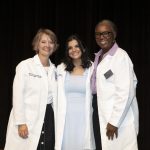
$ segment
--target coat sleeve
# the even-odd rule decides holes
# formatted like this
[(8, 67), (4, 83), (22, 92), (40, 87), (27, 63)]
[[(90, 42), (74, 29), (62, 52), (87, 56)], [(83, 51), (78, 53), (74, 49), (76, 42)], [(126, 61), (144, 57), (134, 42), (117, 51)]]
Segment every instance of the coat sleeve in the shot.
[(117, 63), (115, 65), (115, 85), (114, 101), (113, 108), (109, 122), (110, 123), (115, 126), (118, 127), (119, 127), (125, 118), (128, 111), (131, 106), (132, 101), (134, 96), (130, 97), (130, 93), (134, 92), (133, 89), (131, 89), (133, 77), (133, 66), (131, 61), (129, 57), (126, 53), (123, 53), (118, 59)]
[(16, 68), (16, 72), (13, 83), (13, 110), (14, 120), (16, 125), (23, 124), (25, 124), (26, 123), (25, 114), (24, 96), (24, 93), (26, 89), (25, 90), (27, 75), (26, 67), (24, 63), (20, 63)]

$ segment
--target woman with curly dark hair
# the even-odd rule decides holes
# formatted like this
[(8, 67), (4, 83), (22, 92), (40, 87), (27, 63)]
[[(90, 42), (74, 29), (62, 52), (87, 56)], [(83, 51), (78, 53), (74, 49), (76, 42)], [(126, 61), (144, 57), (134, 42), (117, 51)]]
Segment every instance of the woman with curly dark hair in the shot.
[(90, 86), (90, 79), (92, 71), (92, 63), (88, 57), (87, 50), (85, 46), (77, 35), (72, 35), (67, 39), (66, 44), (66, 54), (65, 59), (57, 68), (58, 93), (57, 110), (56, 138), (55, 149), (58, 150), (84, 150), (82, 149), (94, 150), (95, 148), (92, 120), (92, 96)]

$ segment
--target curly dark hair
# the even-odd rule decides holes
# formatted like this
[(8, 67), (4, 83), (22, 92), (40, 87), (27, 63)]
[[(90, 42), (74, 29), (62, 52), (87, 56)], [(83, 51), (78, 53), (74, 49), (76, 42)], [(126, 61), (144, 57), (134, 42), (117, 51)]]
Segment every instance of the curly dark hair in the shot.
[(75, 67), (72, 61), (72, 60), (69, 55), (68, 51), (69, 51), (68, 47), (68, 43), (73, 40), (76, 40), (78, 44), (82, 54), (81, 56), (82, 66), (84, 68), (89, 68), (92, 64), (88, 56), (87, 50), (88, 51), (86, 46), (85, 45), (80, 39), (78, 35), (74, 34), (74, 35), (69, 36), (67, 40), (66, 39), (66, 44), (65, 59), (63, 61), (66, 66), (65, 70), (70, 72), (73, 71), (74, 66)]

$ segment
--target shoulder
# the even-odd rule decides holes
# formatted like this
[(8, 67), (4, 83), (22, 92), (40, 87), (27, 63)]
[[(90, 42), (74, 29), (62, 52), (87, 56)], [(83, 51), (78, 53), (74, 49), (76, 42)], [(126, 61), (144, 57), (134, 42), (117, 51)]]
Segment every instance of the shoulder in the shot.
[(127, 63), (131, 65), (132, 67), (133, 64), (131, 59), (127, 52), (121, 48), (118, 48), (115, 55), (116, 55), (115, 58), (116, 56), (115, 61), (117, 61), (121, 64), (122, 63)]
[(90, 67), (95, 63), (92, 61), (90, 61), (91, 65)]
[(116, 52), (116, 55), (119, 55), (121, 57), (129, 57), (128, 53), (126, 53), (128, 52), (123, 49), (119, 47)]
[(91, 65), (89, 66), (89, 70), (93, 70), (94, 68), (94, 62), (92, 61), (90, 61)]
[(130, 59), (129, 55), (128, 55), (127, 51), (123, 50), (125, 49), (119, 48), (118, 48), (116, 52), (116, 56), (120, 58), (123, 58)]
[(57, 70), (65, 70), (66, 66), (64, 63), (62, 63), (57, 66)]
[(26, 68), (28, 65), (29, 64), (33, 63), (33, 58), (29, 58), (24, 60), (23, 60), (19, 63), (17, 64), (16, 69), (22, 68)]

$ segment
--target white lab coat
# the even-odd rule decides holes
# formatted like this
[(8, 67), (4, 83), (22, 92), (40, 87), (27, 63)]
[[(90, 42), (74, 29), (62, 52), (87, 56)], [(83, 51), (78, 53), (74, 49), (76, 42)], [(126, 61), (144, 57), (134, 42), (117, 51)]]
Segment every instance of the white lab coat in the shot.
[[(97, 78), (96, 86), (97, 86), (98, 109), (100, 124), (101, 134), (102, 146), (102, 150), (137, 150), (137, 145), (138, 123), (139, 125), (138, 118), (138, 109), (136, 97), (136, 88), (137, 80), (135, 74), (133, 70), (133, 65), (128, 55), (125, 51), (120, 48), (117, 48), (117, 50), (113, 56), (112, 56), (108, 54), (99, 64), (97, 68), (96, 78)], [(113, 125), (117, 127), (118, 127), (118, 138), (113, 140), (108, 140), (108, 138), (106, 135), (106, 127), (108, 122)], [(113, 74), (114, 75), (105, 74), (108, 71), (111, 70)], [(106, 80), (105, 75), (108, 77)]]
[[(16, 74), (14, 79), (13, 88), (13, 105), (10, 116), (8, 124), (6, 139), (6, 142), (4, 150), (36, 150), (37, 148), (40, 135), (44, 119), (46, 108), (48, 96), (48, 82), (47, 78), (49, 78), (50, 84), (54, 85), (53, 86), (52, 91), (53, 98), (53, 102), (54, 114), (55, 112), (56, 106), (57, 86), (55, 78), (56, 78), (56, 69), (54, 65), (49, 60), (50, 64), (50, 68), (47, 76), (38, 56), (39, 55), (36, 55), (32, 58), (30, 58), (19, 63), (17, 67), (16, 68)], [(29, 134), (28, 138), (26, 139), (21, 138), (18, 134), (18, 125), (21, 124), (27, 124), (28, 128)]]
[[(56, 127), (55, 140), (56, 138), (55, 145), (55, 150), (61, 150), (63, 138), (63, 135), (65, 123), (66, 109), (67, 105), (66, 100), (64, 86), (65, 77), (66, 75), (65, 66), (62, 62), (57, 68), (57, 73), (58, 91), (58, 96), (57, 119), (57, 123), (55, 127)], [(87, 116), (86, 120), (85, 133), (85, 137), (84, 142), (85, 140), (84, 147), (86, 149), (90, 149), (94, 150), (95, 148), (94, 136), (93, 132), (92, 117), (93, 110), (92, 105), (92, 96), (90, 86), (90, 79), (92, 71), (92, 67), (91, 66), (88, 70), (88, 75), (86, 83), (86, 116)]]

